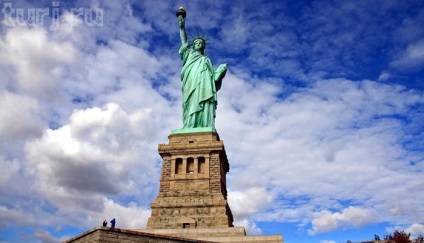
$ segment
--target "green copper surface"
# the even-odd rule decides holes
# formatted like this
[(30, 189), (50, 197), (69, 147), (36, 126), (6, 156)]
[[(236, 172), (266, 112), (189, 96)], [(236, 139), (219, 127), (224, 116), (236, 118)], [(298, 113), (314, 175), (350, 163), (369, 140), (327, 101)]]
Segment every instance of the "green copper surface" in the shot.
[(182, 116), (183, 120), (183, 129), (194, 128), (202, 128), (209, 127), (215, 129), (215, 113), (217, 105), (217, 91), (221, 88), (221, 84), (227, 70), (227, 64), (221, 64), (216, 70), (213, 66), (212, 62), (205, 54), (206, 43), (204, 39), (200, 37), (194, 39), (192, 45), (188, 43), (185, 27), (185, 21), (183, 17), (179, 15), (178, 20), (180, 28), (181, 46), (179, 50), (183, 64), (181, 75), (183, 102), (182, 104), (183, 112)]
[(213, 127), (197, 127), (195, 128), (184, 128), (180, 129), (172, 130), (171, 134), (178, 134), (191, 133), (208, 132), (216, 132), (216, 129)]

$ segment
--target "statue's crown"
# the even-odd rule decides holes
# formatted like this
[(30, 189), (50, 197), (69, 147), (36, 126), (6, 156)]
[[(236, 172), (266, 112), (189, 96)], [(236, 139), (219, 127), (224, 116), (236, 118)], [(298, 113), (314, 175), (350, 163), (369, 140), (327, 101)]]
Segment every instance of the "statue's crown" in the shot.
[(212, 44), (208, 42), (209, 38), (206, 38), (205, 35), (204, 33), (204, 35), (200, 35), (192, 36), (192, 41), (189, 43), (192, 44), (197, 40), (202, 40), (205, 44), (205, 46), (209, 44)]

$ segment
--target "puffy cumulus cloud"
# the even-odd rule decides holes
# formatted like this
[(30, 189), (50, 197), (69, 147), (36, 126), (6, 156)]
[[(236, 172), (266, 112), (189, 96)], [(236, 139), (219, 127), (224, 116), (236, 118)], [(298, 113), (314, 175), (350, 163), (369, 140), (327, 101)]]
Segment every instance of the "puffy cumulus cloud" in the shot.
[[(199, 26), (202, 32), (221, 35), (223, 45), (211, 45), (211, 53), (228, 58), (229, 69), (220, 92), (216, 123), (220, 136), (224, 140), (231, 167), (228, 177), (229, 199), (237, 224), (243, 225), (251, 232), (260, 232), (254, 221), (279, 221), (312, 226), (311, 232), (318, 233), (331, 228), (352, 227), (366, 223), (366, 209), (372, 208), (377, 213), (375, 221), (413, 223), (423, 219), (422, 204), (422, 151), (405, 149), (416, 136), (410, 130), (421, 131), (422, 121), (419, 115), (423, 102), (422, 94), (396, 86), (366, 80), (356, 81), (343, 79), (321, 80), (306, 77), (344, 76), (348, 73), (355, 73), (355, 77), (369, 77), (360, 70), (378, 62), (374, 74), (380, 72), (379, 81), (391, 81), (397, 78), (384, 70), (387, 56), (395, 51), (384, 48), (392, 36), (409, 37), (402, 54), (391, 65), (408, 66), (413, 61), (421, 65), (422, 29), (419, 15), (414, 21), (413, 28), (403, 28), (403, 33), (394, 35), (375, 31), (397, 28), (398, 23), (412, 23), (403, 14), (385, 15), (405, 5), (391, 2), (371, 8), (364, 2), (352, 3), (262, 4), (250, 11), (255, 3), (231, 4), (216, 1), (204, 3), (190, 1), (185, 5), (191, 20), (187, 19), (188, 32)], [(36, 225), (27, 218), (39, 219), (42, 226), (61, 225), (91, 227), (99, 225), (103, 219), (117, 218), (119, 227), (144, 227), (149, 211), (142, 207), (152, 201), (160, 168), (157, 147), (158, 140), (164, 140), (171, 129), (179, 127), (181, 114), (179, 69), (181, 65), (177, 52), (178, 27), (174, 16), (163, 14), (179, 7), (168, 1), (145, 1), (135, 4), (116, 1), (88, 2), (80, 0), (65, 6), (104, 8), (104, 27), (88, 27), (65, 10), (62, 17), (67, 22), (79, 22), (78, 26), (62, 26), (57, 32), (49, 32), (40, 28), (10, 28), (0, 30), (1, 73), (0, 86), (8, 91), (0, 93), (0, 134), (9, 138), (29, 138), (25, 149), (26, 161), (17, 140), (0, 141), (2, 177), (0, 216), (10, 220), (11, 225)], [(219, 23), (229, 26), (242, 37), (242, 47), (236, 47), (228, 29), (218, 32)], [(67, 93), (66, 102), (59, 104), (51, 100), (52, 96)], [(37, 231), (40, 240), (49, 241), (51, 232)], [(300, 18), (292, 19), (291, 5), (295, 6)], [(252, 37), (247, 27), (256, 26)], [(133, 200), (140, 200), (142, 206), (135, 205)], [(40, 132), (48, 127), (56, 129), (46, 130), (41, 137)], [(5, 112), (18, 118), (4, 117)], [(234, 55), (221, 54), (232, 50)], [(291, 80), (269, 77), (282, 76)], [(249, 69), (249, 74), (239, 71)]]
[[(61, 225), (89, 228), (99, 225), (105, 218), (117, 217), (119, 227), (145, 227), (150, 210), (135, 204), (135, 200), (142, 205), (148, 205), (156, 192), (158, 181), (150, 179), (159, 177), (157, 146), (159, 139), (165, 139), (171, 129), (179, 127), (180, 121), (172, 118), (177, 111), (167, 102), (176, 95), (169, 92), (180, 93), (178, 75), (160, 84), (163, 75), (173, 75), (176, 69), (171, 67), (174, 61), (153, 55), (136, 45), (144, 45), (139, 34), (149, 30), (148, 25), (142, 24), (137, 17), (129, 17), (113, 11), (105, 17), (105, 21), (111, 21), (127, 27), (90, 29), (65, 10), (62, 16), (66, 22), (79, 22), (79, 26), (63, 25), (55, 33), (39, 28), (6, 28), (0, 38), (0, 69), (2, 73), (0, 80), (0, 137), (0, 165), (5, 168), (1, 173), (0, 188), (0, 222), (7, 222), (8, 226), (28, 226), (34, 229), (34, 237), (44, 242), (63, 240), (54, 238), (52, 233), (37, 229), (44, 226)], [(100, 7), (114, 8), (115, 3), (106, 3)], [(96, 46), (95, 40), (105, 41), (103, 45)], [(27, 219), (39, 219), (38, 223)], [(117, 38), (109, 39), (111, 34)], [(169, 89), (169, 85), (178, 87)], [(159, 84), (153, 85), (153, 80)]]
[(102, 205), (103, 210), (97, 210), (86, 213), (81, 217), (81, 212), (75, 212), (71, 214), (64, 214), (57, 212), (55, 216), (41, 210), (24, 211), (17, 209), (11, 209), (1, 206), (0, 207), (0, 218), (1, 220), (0, 227), (9, 227), (19, 225), (31, 226), (34, 230), (34, 234), (33, 237), (43, 242), (53, 242), (58, 243), (68, 239), (76, 235), (62, 235), (58, 238), (53, 235), (52, 232), (47, 231), (43, 226), (48, 225), (57, 225), (55, 230), (59, 231), (62, 226), (63, 221), (73, 221), (68, 224), (84, 228), (92, 228), (100, 225), (105, 218), (108, 222), (113, 218), (115, 218), (117, 222), (116, 226), (120, 228), (131, 228), (129, 229), (145, 228), (147, 223), (148, 217), (152, 214), (150, 210), (139, 206), (134, 203), (124, 204), (118, 203), (110, 199), (104, 197), (96, 202)]
[(0, 137), (5, 140), (16, 141), (41, 135), (43, 125), (39, 116), (40, 108), (36, 100), (32, 98), (10, 92), (3, 90), (5, 91), (0, 91), (0, 117), (3, 117), (0, 121)]
[[(163, 116), (162, 121), (174, 121), (176, 120), (166, 119), (180, 110), (182, 105), (174, 103), (175, 100), (180, 99), (181, 93), (180, 83), (176, 66), (181, 64), (175, 64), (171, 59), (152, 56), (148, 51), (118, 40), (112, 40), (105, 46), (99, 46), (95, 55), (88, 55), (84, 61), (86, 66), (77, 76), (74, 75), (66, 84), (67, 91), (79, 105), (83, 105), (100, 106), (109, 102), (114, 102), (129, 111), (133, 111), (142, 108), (152, 109), (152, 112), (158, 116)], [(164, 79), (164, 75), (170, 75)]]
[[(245, 193), (253, 186), (266, 188), (268, 194), (273, 195), (274, 201), (265, 213), (257, 213), (244, 209), (245, 217), (249, 214), (259, 221), (273, 220), (306, 223), (314, 220), (313, 213), (328, 209), (341, 210), (347, 206), (346, 202), (353, 202), (360, 208), (373, 208), (381, 213), (376, 216), (390, 214), (390, 208), (398, 208), (399, 214), (375, 220), (393, 221), (405, 216), (411, 220), (422, 214), (413, 209), (418, 206), (420, 199), (414, 198), (405, 203), (404, 198), (409, 198), (405, 188), (413, 190), (421, 183), (419, 171), (410, 169), (408, 161), (414, 161), (417, 165), (421, 163), (420, 156), (409, 153), (401, 144), (408, 136), (415, 136), (406, 128), (412, 124), (405, 124), (403, 119), (409, 119), (413, 124), (417, 114), (414, 110), (416, 106), (422, 105), (424, 101), (420, 93), (405, 89), (399, 86), (387, 85), (368, 80), (360, 81), (352, 81), (344, 79), (322, 80), (309, 87), (300, 88), (280, 101), (281, 89), (276, 88), (268, 79), (263, 82), (248, 81), (242, 74), (230, 75), (224, 81), (217, 113), (217, 128), (225, 144), (231, 167), (228, 177), (230, 190)], [(347, 210), (342, 213), (344, 226), (356, 226), (357, 222), (347, 223), (350, 218), (344, 215), (355, 210)], [(332, 229), (330, 222), (322, 226)], [(334, 221), (336, 230), (340, 221)], [(399, 185), (397, 181), (402, 181), (407, 184)]]
[(260, 211), (272, 201), (272, 197), (264, 188), (254, 187), (242, 192), (243, 191), (229, 191), (229, 197), (228, 195), (229, 204), (232, 210), (233, 215), (237, 218), (244, 218), (249, 215), (253, 214)]
[(273, 199), (271, 195), (267, 192), (265, 188), (256, 187), (252, 187), (244, 191), (233, 191), (229, 188), (228, 197), (228, 201), (234, 217), (234, 225), (244, 227), (248, 235), (258, 235), (262, 233), (262, 231), (256, 224), (252, 216), (261, 211), (265, 209), (271, 203)]
[(31, 29), (15, 27), (8, 30), (2, 39), (0, 39), (0, 51), (2, 54), (1, 64), (6, 65), (10, 65), (15, 70), (15, 78), (19, 87), (28, 92), (43, 97), (43, 96), (52, 97), (56, 96), (55, 91), (58, 85), (65, 67), (64, 66), (73, 62), (76, 55), (77, 51), (70, 42), (62, 41), (57, 41), (51, 40), (46, 30), (42, 28), (31, 28)]
[[(18, 175), (18, 171), (22, 169), (21, 164), (18, 160), (10, 160), (0, 157), (0, 168), (4, 168), (0, 171), (0, 187), (0, 191), (3, 191), (6, 186), (10, 184), (10, 182), (17, 178), (14, 176)], [(9, 190), (10, 188), (6, 189)]]
[(424, 60), (424, 39), (423, 39), (413, 43), (409, 44), (406, 49), (400, 55), (397, 59), (394, 60), (389, 64), (393, 67), (397, 69), (415, 70), (419, 70), (423, 68)]
[(329, 240), (321, 240), (320, 243), (337, 243), (335, 241)]
[[(151, 213), (150, 209), (148, 209), (139, 206), (134, 203), (130, 203), (129, 205), (121, 205), (116, 203), (111, 200), (105, 200), (105, 206), (104, 211), (99, 214), (103, 215), (108, 219), (115, 218), (117, 223), (117, 227), (121, 228), (138, 229), (146, 228), (148, 218), (150, 217)], [(98, 224), (98, 217), (94, 219), (94, 225)]]
[(49, 202), (62, 211), (68, 213), (101, 211), (105, 208), (104, 197), (116, 195), (122, 191), (133, 190), (134, 194), (138, 190), (134, 187), (134, 178), (138, 178), (137, 171), (146, 171), (139, 174), (154, 173), (141, 158), (139, 151), (143, 151), (143, 146), (139, 143), (147, 138), (150, 126), (148, 120), (150, 112), (143, 110), (129, 114), (115, 104), (108, 104), (103, 109), (95, 108), (74, 111), (70, 119), (70, 123), (55, 130), (47, 130), (41, 138), (28, 142), (25, 149), (28, 168), (36, 178), (33, 189), (45, 195)]
[[(217, 109), (217, 119), (216, 117), (217, 128), (224, 135), (223, 140), (228, 138), (232, 139), (243, 138), (249, 135), (257, 128), (259, 129), (269, 122), (270, 117), (269, 108), (274, 106), (278, 102), (277, 95), (282, 88), (266, 80), (260, 80), (256, 79), (250, 80), (250, 78), (244, 74), (236, 74), (228, 73), (223, 82), (222, 89), (218, 92), (219, 102)], [(240, 140), (245, 145), (253, 145), (247, 140)]]
[[(107, 46), (103, 46), (99, 48), (95, 56), (87, 56), (86, 64), (88, 65), (86, 76), (86, 82), (80, 82), (75, 85), (76, 92), (83, 92), (89, 95), (102, 95), (117, 92), (125, 88), (129, 85), (134, 84), (134, 88), (141, 85), (145, 86), (143, 89), (149, 90), (150, 82), (153, 77), (160, 71), (162, 67), (160, 61), (155, 57), (151, 55), (145, 50), (118, 40), (111, 40)], [(77, 97), (82, 94), (76, 93), (73, 95)]]
[(424, 235), (424, 225), (422, 224), (416, 223), (414, 224), (413, 224), (405, 229), (405, 232), (411, 233), (411, 235), (416, 236), (420, 235)]
[(246, 219), (238, 220), (237, 219), (234, 221), (234, 225), (235, 225), (238, 227), (242, 226), (243, 227), (244, 227), (247, 234), (248, 235), (258, 235), (262, 234), (262, 230), (258, 227), (257, 226), (255, 222), (251, 220)]
[(96, 145), (100, 147), (106, 147), (110, 151), (116, 152), (120, 151), (123, 152), (134, 147), (136, 141), (134, 138), (145, 140), (146, 135), (150, 135), (155, 129), (153, 121), (149, 120), (151, 117), (151, 109), (146, 109), (137, 111), (131, 114), (129, 114), (120, 108), (120, 106), (114, 103), (108, 103), (103, 109), (96, 107), (83, 110), (77, 110), (70, 116), (70, 123), (71, 131), (73, 136), (88, 142), (92, 145)]
[(341, 227), (348, 227), (352, 226), (357, 228), (369, 223), (374, 222), (375, 211), (369, 209), (365, 209), (349, 206), (348, 208), (344, 209), (340, 212), (332, 213), (326, 210), (318, 213), (317, 212), (315, 217), (312, 221), (312, 229), (308, 230), (308, 234), (313, 235), (320, 233), (329, 232), (337, 229)]
[[(330, 162), (339, 158), (350, 159), (355, 158), (347, 156), (337, 157), (347, 149), (355, 150), (360, 149), (355, 145), (361, 145), (361, 149), (369, 149), (368, 144), (378, 146), (381, 150), (380, 144), (375, 142), (388, 138), (391, 144), (396, 145), (395, 137), (401, 135), (395, 128), (400, 126), (399, 121), (389, 116), (409, 111), (409, 106), (418, 102), (422, 99), (419, 95), (394, 87), (388, 86), (379, 87), (376, 83), (365, 81), (361, 84), (344, 80), (328, 80), (321, 82), (312, 88), (302, 89), (290, 96), (283, 102), (276, 97), (278, 91), (271, 86), (264, 85), (256, 87), (236, 80), (229, 80), (229, 85), (225, 87), (220, 96), (223, 100), (218, 108), (224, 110), (217, 116), (217, 127), (226, 135), (222, 138), (245, 145), (234, 149), (238, 150), (243, 149), (243, 153), (233, 153), (232, 164), (238, 166), (247, 166), (251, 164), (242, 161), (267, 161), (257, 168), (263, 170), (268, 174), (283, 168), (289, 164), (280, 162), (294, 159), (300, 163), (311, 163), (311, 166), (318, 165), (317, 161)], [(342, 139), (356, 144), (342, 143)], [(262, 147), (258, 151), (256, 143), (260, 143)], [(297, 166), (298, 171), (308, 167)], [(309, 159), (316, 162), (312, 163)]]

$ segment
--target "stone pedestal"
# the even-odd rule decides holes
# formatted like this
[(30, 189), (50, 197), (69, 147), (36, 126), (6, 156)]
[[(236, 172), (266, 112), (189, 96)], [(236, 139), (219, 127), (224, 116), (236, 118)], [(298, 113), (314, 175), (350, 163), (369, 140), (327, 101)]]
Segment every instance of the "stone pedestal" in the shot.
[(148, 221), (147, 228), (154, 229), (210, 228), (233, 227), (233, 217), (227, 202), (226, 174), (229, 170), (229, 166), (223, 142), (219, 138), (218, 134), (214, 132), (201, 132), (197, 133), (173, 134), (169, 135), (169, 144), (159, 144), (159, 153), (163, 160), (159, 193), (154, 202), (151, 204), (152, 214)]
[(159, 194), (151, 205), (152, 214), (148, 221), (147, 229), (132, 230), (102, 227), (95, 228), (68, 240), (67, 243), (92, 242), (114, 242), (118, 243), (129, 242), (193, 242), (204, 243), (208, 242), (255, 243), (284, 243), (282, 235), (269, 235), (247, 236), (243, 227), (233, 227), (233, 217), (227, 202), (226, 175), (229, 170), (229, 165), (223, 143), (216, 132), (177, 133), (169, 135), (169, 144), (159, 144), (159, 153), (163, 160)]

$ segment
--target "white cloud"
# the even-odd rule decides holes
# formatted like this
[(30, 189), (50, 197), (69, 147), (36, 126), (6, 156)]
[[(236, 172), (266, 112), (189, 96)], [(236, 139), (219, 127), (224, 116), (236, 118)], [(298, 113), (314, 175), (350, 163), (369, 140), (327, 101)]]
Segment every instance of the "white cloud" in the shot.
[(378, 81), (385, 81), (389, 79), (389, 77), (390, 79), (392, 75), (388, 72), (386, 71), (385, 71), (381, 73), (378, 78)]
[[(370, 81), (355, 82), (341, 79), (333, 80), (323, 80), (311, 88), (300, 89), (280, 102), (275, 97), (278, 90), (264, 84), (256, 87), (230, 75), (223, 85), (220, 96), (220, 104), (218, 108), (217, 127), (226, 146), (231, 168), (229, 175), (231, 191), (245, 192), (251, 187), (258, 186), (266, 188), (269, 195), (273, 195), (273, 203), (268, 207), (269, 212), (255, 213), (245, 206), (244, 214), (236, 215), (246, 217), (253, 213), (255, 220), (261, 221), (274, 220), (286, 222), (294, 219), (302, 224), (319, 220), (311, 215), (329, 208), (341, 210), (345, 207), (343, 201), (351, 201), (358, 202), (366, 208), (376, 207), (380, 212), (372, 222), (381, 220), (380, 215), (386, 215), (388, 210), (386, 202), (395, 202), (404, 209), (403, 214), (415, 215), (406, 204), (397, 197), (406, 193), (396, 184), (399, 180), (406, 181), (413, 189), (420, 179), (419, 172), (410, 172), (405, 165), (405, 161), (414, 160), (398, 143), (404, 137), (402, 121), (396, 118), (397, 114), (409, 114), (410, 105), (422, 103), (422, 98), (419, 94), (396, 86), (384, 85)], [(341, 223), (345, 227), (353, 227), (371, 222), (364, 216), (364, 222), (357, 221), (347, 222), (350, 210), (342, 212), (342, 219), (329, 221), (311, 232), (327, 229), (337, 230)], [(399, 189), (393, 194), (394, 187)]]
[(56, 89), (60, 82), (64, 66), (72, 63), (77, 53), (77, 51), (70, 42), (63, 41), (59, 42), (50, 40), (46, 30), (42, 28), (35, 28), (29, 29), (16, 27), (8, 30), (3, 39), (0, 39), (0, 50), (3, 56), (0, 63), (4, 65), (9, 65), (16, 70), (15, 77), (19, 87), (28, 92), (41, 97), (45, 96), (52, 97), (56, 96)]
[(419, 70), (423, 68), (424, 64), (424, 40), (420, 40), (416, 42), (408, 45), (406, 49), (398, 58), (392, 61), (390, 65), (395, 68), (400, 69), (404, 69), (408, 70), (412, 69), (415, 70)]
[(138, 143), (148, 138), (150, 132), (149, 113), (146, 109), (129, 114), (124, 111), (116, 104), (108, 104), (103, 109), (95, 108), (75, 111), (70, 118), (70, 123), (56, 130), (49, 130), (39, 139), (29, 142), (26, 147), (26, 155), (28, 167), (37, 179), (33, 189), (43, 194), (56, 207), (66, 213), (72, 213), (81, 212), (92, 213), (98, 210), (102, 211), (106, 206), (103, 202), (104, 195), (116, 195), (122, 191), (133, 190), (133, 193), (137, 193), (137, 189), (133, 187), (133, 180), (139, 176), (153, 173), (144, 160), (140, 160), (141, 155), (139, 151), (143, 151), (143, 145)]
[(134, 142), (135, 137), (143, 137), (150, 134), (154, 127), (151, 120), (151, 109), (146, 109), (137, 111), (131, 114), (126, 113), (120, 106), (114, 103), (108, 103), (103, 109), (96, 107), (84, 110), (78, 110), (73, 113), (70, 118), (71, 132), (74, 137), (88, 142), (92, 145), (97, 145), (100, 147), (106, 147), (109, 151), (124, 152), (131, 148), (135, 141)]
[[(105, 215), (106, 219), (110, 221), (112, 218), (116, 218), (116, 227), (122, 228), (133, 229), (145, 229), (146, 227), (148, 218), (152, 215), (150, 210), (139, 206), (134, 203), (127, 205), (121, 205), (114, 202), (108, 199), (105, 203), (105, 210), (100, 214)], [(100, 225), (101, 221), (96, 222)], [(96, 221), (100, 218), (95, 218)]]
[(423, 235), (424, 237), (424, 225), (422, 224), (416, 223), (414, 224), (413, 224), (405, 229), (405, 232), (410, 233), (411, 233), (411, 235), (415, 237), (421, 235)]
[(78, 26), (83, 24), (83, 20), (78, 18), (75, 14), (71, 13), (72, 12), (65, 11), (61, 17), (62, 17), (61, 22), (62, 20), (62, 23), (56, 27), (53, 25), (48, 28), (53, 29), (57, 28), (58, 34), (64, 37), (65, 36), (69, 38), (71, 38), (71, 40), (81, 40), (79, 39), (74, 38), (76, 37), (81, 38), (81, 35), (78, 35), (76, 30)]
[(22, 140), (41, 135), (41, 131), (43, 127), (41, 120), (39, 116), (40, 108), (36, 100), (32, 98), (22, 95), (20, 95), (6, 91), (0, 91), (0, 117), (3, 117), (0, 121), (0, 137), (6, 140)]
[(0, 226), (3, 227), (13, 226), (18, 225), (31, 225), (35, 224), (35, 220), (27, 215), (26, 213), (20, 210), (12, 210), (4, 206), (0, 206), (0, 210), (1, 222)]
[(347, 207), (349, 208), (344, 209), (340, 212), (332, 213), (326, 210), (316, 213), (315, 217), (312, 221), (312, 229), (308, 230), (308, 234), (313, 235), (320, 233), (328, 232), (333, 231), (339, 228), (348, 227), (354, 226), (352, 227), (358, 228), (366, 224), (373, 222), (375, 217), (375, 211), (368, 209), (363, 209), (351, 206)]
[[(254, 8), (246, 2), (245, 9), (217, 1), (206, 4), (190, 2), (187, 6), (190, 31), (200, 26), (200, 32), (217, 33), (216, 26), (226, 25), (210, 50), (225, 53), (220, 59), (231, 64), (218, 97), (217, 128), (225, 144), (231, 167), (228, 177), (229, 201), (235, 217), (235, 224), (244, 225), (248, 232), (255, 234), (262, 232), (254, 222), (272, 221), (287, 222), (305, 227), (312, 224), (311, 234), (359, 226), (372, 222), (409, 223), (411, 231), (421, 232), (422, 207), (422, 170), (424, 164), (417, 137), (421, 127), (422, 92), (387, 84), (398, 77), (388, 71), (380, 71), (379, 83), (367, 80), (321, 79), (316, 77), (345, 76), (347, 71), (363, 78), (360, 67), (377, 62), (384, 66), (384, 53), (393, 53), (396, 49), (386, 48), (380, 43), (393, 43), (376, 30), (384, 29), (375, 18), (381, 18), (398, 6), (392, 1), (364, 11), (363, 3), (314, 3), (297, 5), (299, 18), (293, 19), (284, 5), (264, 4)], [(108, 1), (90, 5), (105, 10), (104, 26), (91, 28), (81, 23), (77, 26), (64, 26), (54, 33), (40, 28), (5, 28), (0, 31), (1, 70), (0, 87), (0, 149), (1, 185), (8, 185), (0, 190), (0, 221), (15, 225), (35, 226), (34, 218), (40, 226), (65, 225), (87, 228), (99, 225), (105, 219), (117, 218), (119, 227), (144, 227), (149, 214), (148, 205), (156, 195), (160, 170), (160, 157), (157, 153), (157, 144), (165, 142), (170, 130), (181, 127), (181, 114), (178, 46), (178, 28), (174, 14), (164, 14), (177, 7), (166, 1), (144, 2), (140, 5)], [(419, 69), (422, 65), (422, 29), (419, 21), (422, 11), (415, 18), (413, 31), (407, 28), (412, 19), (393, 20), (404, 23), (403, 35), (393, 35), (410, 41), (402, 54), (392, 62), (393, 67)], [(36, 229), (39, 240), (55, 240), (52, 233)], [(69, 21), (79, 21), (64, 10), (63, 17)], [(378, 60), (370, 61), (375, 53), (381, 53)], [(232, 55), (227, 51), (243, 48)], [(81, 0), (77, 7), (89, 5)], [(372, 220), (368, 218), (368, 213), (375, 213)], [(248, 33), (254, 25), (254, 36)], [(270, 5), (274, 13), (269, 19)], [(343, 65), (355, 67), (349, 71)], [(390, 26), (395, 22), (385, 21)]]
[(48, 231), (44, 230), (39, 230), (35, 232), (34, 235), (37, 239), (44, 243), (57, 243), (64, 242), (62, 241), (69, 239), (67, 238), (62, 238), (61, 240), (56, 238), (49, 233)]
[[(160, 160), (156, 150), (159, 141), (164, 141), (171, 128), (168, 124), (180, 124), (172, 116), (175, 112), (163, 95), (169, 93), (169, 85), (175, 85), (169, 80), (160, 86), (164, 93), (158, 93), (151, 85), (151, 80), (159, 74), (165, 65), (173, 64), (169, 59), (153, 56), (147, 51), (119, 40), (123, 39), (134, 40), (137, 35), (149, 29), (147, 25), (141, 24), (137, 17), (129, 19), (118, 15), (114, 17), (108, 14), (107, 20), (120, 19), (119, 23), (124, 25), (132, 22), (131, 28), (119, 28), (123, 35), (101, 47), (92, 44), (97, 38), (94, 33), (115, 32), (109, 28), (95, 28), (90, 31), (88, 27), (81, 24), (77, 27), (65, 25), (55, 32), (49, 32), (41, 28), (8, 28), (0, 39), (2, 57), (0, 63), (5, 75), (1, 78), (0, 113), (2, 117), (0, 124), (0, 149), (2, 153), (0, 164), (6, 167), (0, 183), (9, 185), (0, 191), (3, 210), (0, 221), (33, 227), (42, 227), (48, 225), (67, 225), (88, 228), (100, 225), (104, 218), (117, 217), (119, 227), (144, 228), (150, 213), (148, 207), (158, 187), (158, 181), (149, 179), (158, 177), (161, 168), (157, 165)], [(43, 241), (56, 240), (48, 231), (36, 230), (35, 237)], [(69, 21), (78, 21), (66, 11), (63, 16)], [(29, 219), (40, 219), (36, 224), (29, 220), (24, 221), (25, 217)], [(132, 197), (138, 197), (137, 206), (133, 201)], [(176, 72), (171, 68), (167, 68), (167, 73)], [(143, 45), (141, 41), (135, 44)], [(75, 103), (69, 102), (75, 98)]]
[(0, 171), (0, 188), (4, 188), (12, 182), (13, 177), (18, 174), (19, 170), (22, 169), (18, 160), (8, 160), (1, 157), (0, 158), (0, 168), (4, 168)]
[(231, 21), (232, 25), (221, 29), (221, 33), (224, 43), (228, 43), (227, 48), (236, 50), (240, 50), (247, 43), (254, 33), (251, 32), (251, 28), (250, 23), (241, 12), (239, 8), (233, 10), (238, 11), (240, 11), (240, 13), (236, 15), (237, 17)]
[(248, 189), (244, 192), (238, 191), (229, 191), (229, 197), (228, 195), (229, 204), (232, 210), (233, 215), (238, 218), (243, 218), (247, 216), (251, 215), (263, 209), (268, 204), (272, 202), (272, 196), (263, 188), (254, 187)]
[(262, 230), (259, 228), (258, 227), (255, 222), (247, 219), (244, 219), (240, 220), (236, 220), (234, 221), (234, 225), (238, 227), (244, 227), (247, 235), (258, 235), (262, 234)]

